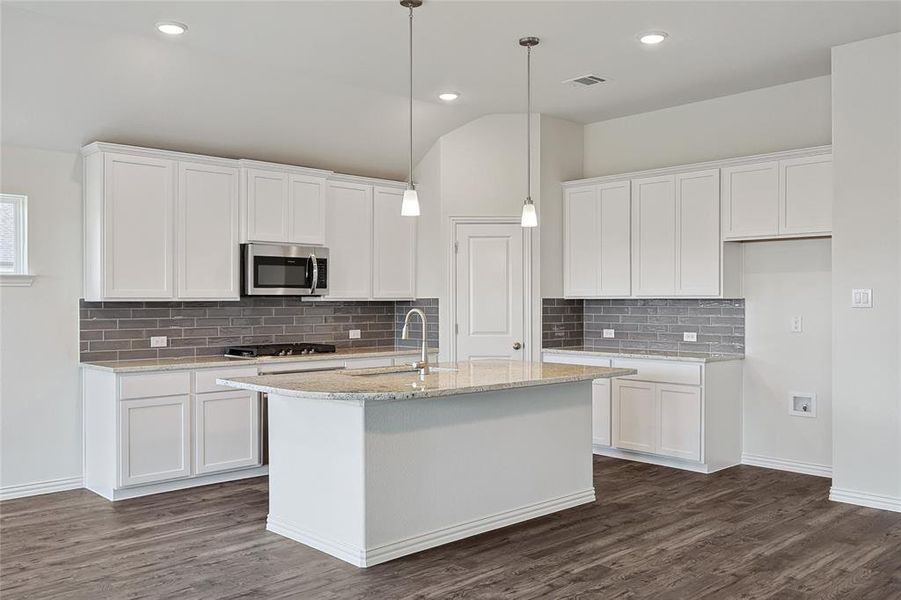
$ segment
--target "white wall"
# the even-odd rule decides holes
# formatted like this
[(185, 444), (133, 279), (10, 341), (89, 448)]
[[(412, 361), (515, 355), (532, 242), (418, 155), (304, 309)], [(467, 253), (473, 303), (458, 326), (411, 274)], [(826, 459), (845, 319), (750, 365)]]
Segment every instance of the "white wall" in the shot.
[(4, 146), (0, 160), (0, 191), (28, 195), (29, 254), (31, 270), (36, 276), (32, 287), (0, 287), (0, 457), (0, 488), (7, 494), (13, 486), (81, 477), (82, 471), (78, 315), (82, 268), (81, 161), (78, 155)]
[(733, 157), (829, 144), (831, 140), (830, 129), (830, 80), (825, 76), (635, 115), (590, 124), (585, 127), (584, 148), (584, 178)]
[[(833, 255), (834, 415), (834, 461), (833, 498), (901, 510), (901, 314), (901, 256), (901, 63), (901, 33), (835, 47), (832, 52), (834, 163)], [(874, 300), (872, 309), (851, 309), (849, 303), (852, 288), (873, 288)]]
[[(827, 474), (832, 464), (831, 366), (832, 362), (831, 307), (831, 242), (827, 239), (787, 240), (746, 243), (743, 247), (743, 294), (745, 298), (746, 346), (743, 374), (743, 453), (757, 460), (790, 461), (794, 468), (804, 465), (811, 473)], [(788, 412), (788, 397), (793, 392), (813, 392), (817, 394), (817, 413), (815, 418), (790, 416)], [(791, 333), (792, 316), (802, 316), (803, 333)]]
[(432, 147), (414, 169), (414, 180), (419, 198), (421, 210), (421, 214), (418, 218), (417, 234), (418, 238), (417, 259), (416, 294), (417, 298), (439, 298), (444, 284), (443, 278), (444, 271), (441, 267), (444, 261), (443, 250), (438, 242), (441, 238), (442, 207), (441, 202), (441, 140), (439, 139)]
[(583, 157), (583, 126), (574, 122), (542, 115), (540, 122), (540, 182), (541, 218), (539, 224), (541, 264), (541, 296), (550, 298), (561, 297), (563, 293), (563, 216), (562, 212), (563, 196), (561, 182), (581, 178)]

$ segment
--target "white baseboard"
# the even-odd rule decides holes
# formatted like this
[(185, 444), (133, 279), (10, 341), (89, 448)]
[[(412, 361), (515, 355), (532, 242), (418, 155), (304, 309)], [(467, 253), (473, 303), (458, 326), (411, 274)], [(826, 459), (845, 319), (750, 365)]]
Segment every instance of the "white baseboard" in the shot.
[(741, 455), (741, 464), (791, 472), (828, 478), (832, 478), (832, 467), (827, 465), (775, 458), (745, 453)]
[(270, 514), (267, 521), (267, 530), (312, 547), (359, 567), (368, 567), (437, 546), (548, 514), (595, 501), (595, 490), (591, 488), (580, 492), (503, 512), (449, 527), (439, 529), (374, 548), (361, 548), (333, 540), (328, 540), (300, 528), (285, 520)]
[(0, 487), (0, 501), (57, 492), (83, 488), (83, 479), (79, 476), (31, 483)]
[(268, 464), (256, 467), (246, 468), (232, 471), (202, 475), (158, 483), (111, 490), (93, 489), (88, 483), (85, 488), (111, 501), (117, 501), (190, 488), (264, 476), (268, 475)]
[(709, 474), (734, 465), (730, 465), (717, 468), (711, 468), (706, 464), (690, 461), (634, 451), (624, 450), (595, 444), (593, 447), (593, 453), (597, 455), (651, 464), (706, 474)]
[(833, 501), (857, 505), (865, 507), (885, 510), (897, 512), (901, 512), (901, 497), (897, 497), (866, 493), (832, 487), (830, 491), (829, 499)]

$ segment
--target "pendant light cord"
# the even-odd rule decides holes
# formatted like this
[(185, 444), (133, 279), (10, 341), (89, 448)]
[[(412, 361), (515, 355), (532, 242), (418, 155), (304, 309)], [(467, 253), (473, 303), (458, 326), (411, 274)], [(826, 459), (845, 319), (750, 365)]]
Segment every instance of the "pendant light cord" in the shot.
[(409, 12), (409, 179), (408, 181), (409, 189), (414, 189), (413, 186), (413, 7), (410, 5)]
[(531, 111), (531, 55), (532, 47), (527, 45), (527, 199), (527, 203), (531, 203)]

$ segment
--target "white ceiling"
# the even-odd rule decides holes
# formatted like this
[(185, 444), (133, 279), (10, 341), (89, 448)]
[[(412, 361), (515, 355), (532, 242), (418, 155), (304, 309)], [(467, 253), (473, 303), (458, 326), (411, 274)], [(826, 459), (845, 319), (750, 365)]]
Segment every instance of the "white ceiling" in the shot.
[[(94, 139), (321, 167), (353, 173), (402, 178), (406, 163), (407, 23), (405, 11), (395, 0), (329, 2), (3, 2), (2, 12), (2, 142), (71, 151)], [(534, 110), (580, 122), (597, 121), (827, 74), (830, 46), (901, 30), (901, 1), (600, 2), (427, 0), (416, 12), (416, 154), (421, 156), (438, 136), (480, 115), (524, 110), (524, 51), (516, 42), (523, 35), (537, 35), (543, 40), (533, 53)], [(611, 82), (585, 90), (564, 86), (562, 80), (588, 72), (609, 78)], [(180, 38), (163, 37), (153, 26), (160, 19), (187, 22), (189, 32)], [(658, 48), (637, 44), (636, 33), (654, 29), (666, 30), (671, 37)], [(456, 104), (443, 104), (434, 96), (447, 88), (464, 94)]]

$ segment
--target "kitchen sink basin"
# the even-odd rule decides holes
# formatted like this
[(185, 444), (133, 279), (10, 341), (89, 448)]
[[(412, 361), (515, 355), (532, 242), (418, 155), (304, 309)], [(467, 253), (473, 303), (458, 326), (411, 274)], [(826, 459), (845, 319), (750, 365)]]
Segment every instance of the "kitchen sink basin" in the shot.
[[(404, 373), (417, 373), (419, 369), (409, 365), (397, 365), (393, 366), (368, 368), (348, 369), (337, 371), (341, 374), (351, 376), (369, 376)], [(429, 366), (431, 373), (440, 372), (456, 372), (457, 368)]]

